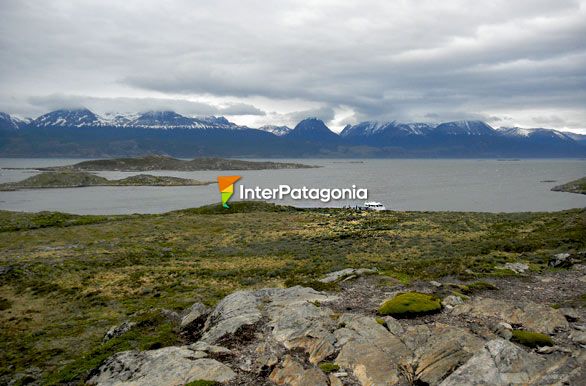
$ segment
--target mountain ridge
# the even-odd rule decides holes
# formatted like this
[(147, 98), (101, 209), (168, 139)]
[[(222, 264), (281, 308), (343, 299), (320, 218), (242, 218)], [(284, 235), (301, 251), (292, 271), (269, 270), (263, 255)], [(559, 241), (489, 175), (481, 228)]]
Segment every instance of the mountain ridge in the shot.
[(367, 158), (490, 158), (515, 157), (586, 157), (585, 136), (542, 128), (494, 128), (482, 121), (470, 120), (443, 122), (436, 124), (416, 122), (409, 123), (394, 121), (368, 121), (346, 126), (340, 134), (330, 130), (324, 122), (316, 118), (308, 118), (301, 121), (292, 129), (285, 126), (264, 126), (258, 129), (238, 125), (222, 117), (188, 117), (172, 111), (151, 111), (135, 114), (117, 114), (97, 115), (87, 108), (55, 110), (30, 121), (22, 120), (5, 113), (0, 113), (0, 156), (31, 157), (116, 157), (163, 153), (180, 157), (199, 157), (203, 156), (265, 158), (294, 157)]

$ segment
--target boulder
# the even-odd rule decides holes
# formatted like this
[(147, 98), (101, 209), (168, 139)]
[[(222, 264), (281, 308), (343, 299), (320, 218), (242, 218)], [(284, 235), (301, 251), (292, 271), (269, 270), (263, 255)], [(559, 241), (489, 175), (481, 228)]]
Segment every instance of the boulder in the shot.
[(535, 354), (526, 352), (514, 344), (506, 340), (500, 339), (496, 339), (490, 341), (477, 353), (439, 384), (442, 386), (483, 385), (494, 385), (531, 384), (540, 373), (544, 366), (544, 362), (540, 357)]
[(398, 371), (398, 364), (395, 359), (395, 356), (388, 352), (384, 351), (378, 347), (368, 343), (352, 340), (343, 347), (336, 359), (335, 363), (341, 367), (352, 371), (355, 377), (359, 380), (362, 385), (375, 385), (379, 386), (394, 385), (399, 382)]
[(136, 324), (135, 322), (126, 321), (121, 324), (117, 326), (112, 327), (108, 330), (103, 338), (102, 343), (105, 343), (110, 340), (116, 337), (118, 337), (122, 335), (132, 329)]
[(494, 327), (493, 329), (496, 335), (497, 335), (504, 339), (509, 340), (512, 338), (513, 334), (513, 328), (510, 324), (503, 322), (498, 322)]
[(572, 331), (571, 335), (570, 336), (571, 340), (576, 343), (582, 345), (586, 345), (586, 331)]
[(169, 347), (141, 352), (137, 351), (129, 351), (118, 353), (107, 360), (95, 371), (88, 381), (89, 385), (108, 386), (139, 386), (179, 386), (197, 380), (207, 380), (221, 382), (226, 382), (235, 378), (236, 374), (227, 366), (213, 359), (207, 358), (207, 354), (203, 351), (197, 351), (185, 346), (181, 347)]
[(185, 329), (189, 328), (194, 325), (204, 324), (206, 316), (210, 313), (210, 309), (201, 303), (194, 303), (190, 308), (185, 311), (181, 318), (180, 325), (181, 329)]
[(573, 322), (577, 321), (581, 318), (579, 314), (575, 308), (568, 307), (564, 307), (559, 309), (559, 310), (564, 316), (568, 321)]
[(332, 283), (340, 280), (344, 278), (352, 276), (356, 277), (368, 274), (373, 274), (377, 272), (376, 268), (371, 269), (365, 268), (356, 269), (352, 268), (348, 268), (333, 272), (327, 274), (322, 278), (317, 281), (324, 283)]
[[(427, 384), (436, 385), (456, 368), (464, 363), (483, 347), (484, 341), (474, 335), (468, 330), (439, 323), (435, 323), (427, 331), (419, 329), (424, 334), (420, 338), (414, 351), (413, 358), (410, 360), (411, 366), (414, 370), (414, 379), (421, 384)], [(406, 334), (417, 333), (418, 329), (412, 329)]]
[(310, 367), (307, 369), (299, 362), (289, 355), (286, 355), (281, 365), (272, 371), (269, 377), (271, 381), (278, 385), (301, 386), (329, 386), (328, 377), (323, 372), (316, 367)]
[(336, 343), (342, 349), (334, 362), (341, 367), (351, 370), (363, 385), (392, 385), (398, 383), (398, 365), (403, 357), (409, 356), (409, 352), (401, 340), (392, 334), (384, 327), (376, 322), (373, 317), (350, 314), (342, 314), (338, 321), (343, 327), (335, 331)]
[(453, 295), (449, 295), (444, 298), (441, 303), (443, 307), (451, 308), (457, 306), (455, 305), (463, 304), (464, 302), (461, 297)]
[(394, 318), (390, 316), (384, 316), (382, 318), (384, 322), (384, 326), (388, 329), (390, 333), (394, 335), (399, 335), (401, 334), (405, 331), (399, 321)]
[(570, 253), (560, 253), (551, 257), (548, 263), (549, 267), (564, 268), (569, 268), (573, 265), (573, 261)]
[(480, 318), (495, 318), (513, 325), (521, 325), (526, 329), (546, 334), (551, 334), (557, 329), (566, 329), (570, 326), (561, 312), (548, 306), (531, 302), (527, 302), (514, 304), (508, 301), (486, 298), (477, 298), (471, 301), (453, 308), (451, 312), (455, 315), (465, 314)]
[(519, 273), (523, 273), (529, 269), (529, 267), (527, 264), (521, 263), (506, 263), (505, 265), (504, 263), (504, 268), (512, 271), (519, 274)]

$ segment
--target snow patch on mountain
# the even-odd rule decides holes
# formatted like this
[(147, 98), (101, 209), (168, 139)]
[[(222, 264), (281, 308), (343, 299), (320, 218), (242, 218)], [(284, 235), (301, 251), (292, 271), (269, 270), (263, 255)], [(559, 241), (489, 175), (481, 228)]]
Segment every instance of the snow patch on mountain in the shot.
[(277, 136), (283, 136), (289, 133), (292, 129), (287, 126), (267, 125), (266, 125), (259, 128), (257, 129), (267, 132), (271, 133)]

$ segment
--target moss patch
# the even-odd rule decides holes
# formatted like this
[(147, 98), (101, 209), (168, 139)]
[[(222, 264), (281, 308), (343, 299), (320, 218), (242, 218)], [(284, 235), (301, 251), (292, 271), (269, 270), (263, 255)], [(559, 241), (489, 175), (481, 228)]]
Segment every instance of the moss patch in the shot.
[(472, 294), (478, 292), (489, 290), (496, 290), (499, 288), (494, 285), (488, 282), (484, 281), (475, 281), (477, 282), (469, 283), (470, 284), (460, 286), (460, 288), (464, 294)]
[(331, 362), (323, 362), (318, 365), (321, 370), (325, 373), (329, 373), (333, 372), (338, 371), (340, 367), (337, 365)]
[(441, 308), (441, 299), (433, 295), (414, 292), (408, 292), (396, 295), (395, 297), (383, 303), (377, 312), (382, 315), (390, 315), (396, 317), (411, 317), (438, 312)]
[(520, 330), (513, 330), (512, 333), (513, 335), (511, 339), (513, 341), (529, 347), (533, 348), (541, 346), (553, 346), (553, 342), (551, 338), (547, 335), (540, 333), (530, 331)]
[(216, 386), (221, 384), (215, 381), (203, 380), (197, 380), (188, 383), (184, 385), (187, 386)]

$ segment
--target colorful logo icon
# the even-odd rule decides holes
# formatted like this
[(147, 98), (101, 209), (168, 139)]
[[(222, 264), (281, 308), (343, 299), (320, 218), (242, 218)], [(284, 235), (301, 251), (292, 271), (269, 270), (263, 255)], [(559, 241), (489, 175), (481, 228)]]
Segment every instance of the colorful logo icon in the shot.
[(222, 204), (224, 208), (229, 208), (227, 203), (229, 199), (230, 199), (234, 192), (234, 183), (240, 179), (240, 176), (218, 176), (218, 185), (221, 195)]

